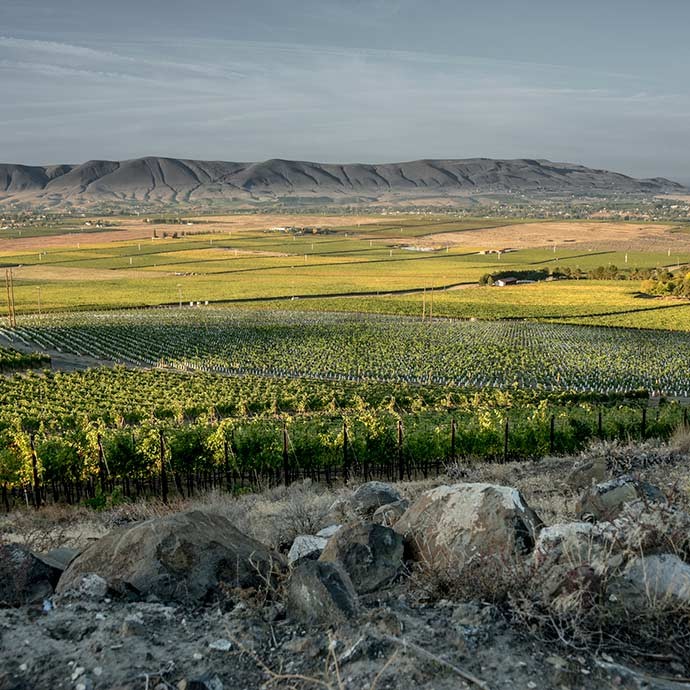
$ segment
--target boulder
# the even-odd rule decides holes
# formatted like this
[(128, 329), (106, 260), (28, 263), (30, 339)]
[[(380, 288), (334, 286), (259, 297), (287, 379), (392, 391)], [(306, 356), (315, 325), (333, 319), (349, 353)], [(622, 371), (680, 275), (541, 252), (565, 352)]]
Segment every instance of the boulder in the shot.
[(637, 480), (630, 475), (624, 475), (615, 479), (595, 485), (588, 489), (579, 500), (576, 507), (576, 512), (579, 518), (596, 521), (611, 521), (620, 514), (624, 506), (639, 499), (648, 502), (665, 503), (666, 499), (663, 493), (657, 488), (645, 482)]
[(14, 607), (41, 602), (52, 595), (61, 573), (61, 571), (44, 562), (26, 548), (17, 543), (0, 544), (0, 606), (10, 606)]
[(303, 559), (310, 559), (315, 560), (319, 558), (328, 541), (325, 537), (310, 535), (298, 535), (295, 539), (288, 553), (287, 559), (290, 566)]
[(323, 562), (339, 562), (348, 574), (358, 594), (370, 593), (390, 583), (400, 572), (404, 550), (402, 537), (390, 528), (375, 524), (361, 522), (344, 526), (329, 540), (319, 560)]
[(444, 485), (423, 493), (410, 507), (393, 528), (404, 537), (411, 557), (442, 568), (446, 567), (461, 568), (470, 563), (489, 558), (507, 562), (531, 552), (542, 525), (541, 520), (527, 504), (519, 492), (513, 488), (483, 483), (461, 483), (453, 485)]
[(372, 521), (375, 523), (390, 527), (395, 524), (409, 507), (409, 503), (405, 498), (399, 501), (381, 506), (375, 511), (372, 517)]
[(690, 606), (690, 566), (675, 555), (671, 554), (652, 554), (631, 559), (620, 574), (610, 579), (607, 590), (609, 599), (626, 608), (637, 609), (641, 606), (667, 605), (672, 606), (681, 605), (685, 607)]
[(309, 625), (330, 625), (343, 622), (355, 616), (358, 611), (358, 598), (349, 576), (339, 563), (306, 560), (300, 563), (291, 574), (288, 582), (287, 601), (287, 615)]
[(370, 519), (376, 510), (381, 506), (399, 501), (403, 498), (398, 491), (390, 485), (382, 482), (373, 481), (361, 485), (353, 494), (350, 499), (350, 505), (355, 514), (361, 518), (366, 519)]
[(130, 527), (117, 528), (90, 546), (71, 563), (60, 579), (57, 590), (61, 594), (81, 587), (85, 575), (92, 573), (104, 579), (112, 593), (136, 599), (142, 599), (153, 595), (164, 601), (201, 602), (217, 597), (220, 588), (234, 588), (259, 587), (271, 578), (276, 569), (285, 567), (281, 556), (240, 532), (225, 517), (195, 510), (148, 520)]

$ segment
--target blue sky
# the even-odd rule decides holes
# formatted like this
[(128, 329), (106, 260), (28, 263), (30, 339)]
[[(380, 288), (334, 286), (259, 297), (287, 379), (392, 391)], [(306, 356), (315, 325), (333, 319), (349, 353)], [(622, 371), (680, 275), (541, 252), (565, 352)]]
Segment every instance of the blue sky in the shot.
[(156, 155), (247, 161), (276, 157), (339, 162), (382, 162), (420, 158), (535, 157), (578, 162), (643, 176), (662, 175), (690, 182), (690, 96), (686, 76), (690, 62), (686, 33), (690, 22), (690, 3), (679, 0), (581, 0), (577, 3), (552, 0), (466, 2), (462, 0), (292, 0), (185, 0), (0, 0), (0, 160), (36, 164)]

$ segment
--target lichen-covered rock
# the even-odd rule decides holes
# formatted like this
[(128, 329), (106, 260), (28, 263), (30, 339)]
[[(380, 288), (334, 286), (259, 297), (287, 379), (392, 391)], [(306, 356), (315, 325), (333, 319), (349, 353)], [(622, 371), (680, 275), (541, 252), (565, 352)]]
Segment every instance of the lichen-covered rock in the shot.
[(308, 559), (315, 560), (319, 558), (329, 539), (323, 537), (312, 535), (300, 535), (295, 538), (287, 556), (288, 564), (292, 565), (303, 559)]
[(402, 537), (390, 528), (375, 524), (362, 522), (344, 526), (329, 540), (319, 559), (324, 562), (339, 562), (348, 574), (356, 591), (360, 594), (373, 592), (390, 583), (400, 572), (404, 550)]
[(353, 494), (350, 499), (350, 505), (355, 514), (364, 519), (370, 519), (378, 508), (382, 506), (400, 501), (402, 497), (398, 491), (392, 485), (377, 481), (373, 481), (361, 485)]
[(331, 625), (343, 622), (355, 616), (358, 611), (358, 597), (347, 573), (339, 563), (306, 560), (300, 563), (292, 573), (288, 581), (287, 612), (289, 616), (310, 625)]
[(251, 587), (262, 586), (276, 569), (285, 567), (281, 556), (240, 532), (225, 517), (200, 511), (190, 511), (148, 520), (130, 527), (116, 529), (93, 544), (71, 563), (60, 579), (57, 590), (61, 594), (80, 588), (85, 574), (94, 573), (106, 580), (110, 592), (137, 599), (153, 595), (164, 601), (203, 602), (218, 596), (220, 588)]
[(576, 513), (580, 519), (599, 521), (610, 521), (620, 514), (624, 506), (639, 499), (649, 502), (661, 503), (666, 502), (664, 494), (657, 488), (645, 482), (637, 480), (630, 475), (624, 475), (615, 479), (595, 485), (588, 489), (579, 500), (576, 507)]
[(53, 567), (43, 561), (26, 548), (18, 544), (0, 544), (0, 605), (15, 607), (39, 602), (52, 595), (61, 573), (59, 569)]
[(389, 527), (395, 524), (409, 507), (409, 502), (405, 499), (393, 503), (387, 504), (380, 507), (373, 513), (372, 520), (374, 523)]
[(441, 486), (424, 493), (414, 502), (393, 528), (404, 537), (412, 558), (427, 562), (436, 567), (451, 567), (459, 568), (482, 559), (497, 559), (502, 562), (512, 561), (515, 557), (530, 554), (543, 523), (515, 488), (482, 483), (462, 483)]

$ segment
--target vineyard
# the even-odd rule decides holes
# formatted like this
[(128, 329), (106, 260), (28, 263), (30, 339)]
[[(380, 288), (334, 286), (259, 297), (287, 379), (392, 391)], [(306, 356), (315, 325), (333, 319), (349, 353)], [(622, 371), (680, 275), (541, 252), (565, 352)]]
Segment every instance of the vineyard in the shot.
[(213, 487), (235, 492), (306, 478), (318, 480), (427, 477), (442, 472), (448, 462), (503, 461), (576, 451), (593, 438), (667, 437), (687, 419), (687, 408), (670, 401), (648, 410), (646, 396), (604, 396), (555, 393), (545, 396), (535, 391), (465, 390), (438, 386), (314, 381), (247, 376), (233, 377), (201, 372), (181, 373), (159, 370), (137, 371), (121, 367), (74, 373), (30, 373), (0, 380), (0, 487), (6, 511), (18, 502), (81, 501), (97, 507), (113, 501), (148, 496), (190, 495)]
[(51, 349), (136, 365), (240, 375), (247, 374), (324, 380), (446, 385), (464, 388), (514, 388), (608, 394), (642, 389), (665, 396), (690, 397), (690, 333), (506, 321), (436, 320), (350, 314), (188, 307), (149, 310), (48, 315), (21, 318), (17, 329), (0, 329), (0, 335)]
[(50, 357), (37, 353), (23, 353), (11, 348), (0, 347), (0, 373), (4, 373), (26, 369), (38, 368), (50, 364)]

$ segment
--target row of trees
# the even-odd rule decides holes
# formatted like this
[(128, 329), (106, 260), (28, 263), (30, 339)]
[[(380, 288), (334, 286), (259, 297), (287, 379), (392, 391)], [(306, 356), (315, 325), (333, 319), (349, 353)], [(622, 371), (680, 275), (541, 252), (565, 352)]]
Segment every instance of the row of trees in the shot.
[(643, 291), (649, 294), (659, 296), (672, 296), (686, 298), (690, 298), (690, 268), (687, 267), (675, 274), (667, 270), (661, 271), (652, 278), (644, 282), (642, 287)]

